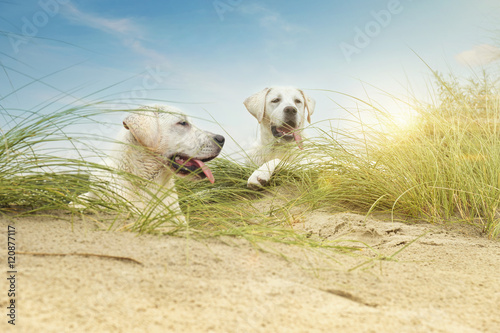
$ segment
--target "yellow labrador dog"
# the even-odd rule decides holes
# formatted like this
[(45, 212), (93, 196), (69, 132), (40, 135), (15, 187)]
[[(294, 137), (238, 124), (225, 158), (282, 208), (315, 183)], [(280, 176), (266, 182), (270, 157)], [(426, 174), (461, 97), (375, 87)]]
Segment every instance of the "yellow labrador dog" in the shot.
[[(169, 211), (177, 216), (177, 220), (181, 222), (185, 221), (178, 204), (178, 198), (175, 190), (174, 175), (196, 175), (196, 177), (206, 178), (213, 183), (215, 178), (205, 163), (218, 156), (224, 144), (224, 137), (204, 131), (194, 126), (186, 116), (179, 110), (170, 106), (143, 107), (129, 114), (123, 121), (123, 127), (118, 136), (117, 145), (106, 164), (118, 173), (106, 173), (94, 176), (98, 179), (106, 181), (112, 191), (126, 200), (139, 212), (143, 212), (152, 206), (155, 214), (167, 213)], [(97, 195), (92, 191), (81, 196), (85, 199), (96, 199)], [(124, 177), (119, 175), (124, 173), (138, 177), (132, 181), (130, 176)], [(84, 208), (74, 204), (74, 208)]]
[(260, 189), (268, 183), (275, 170), (280, 163), (284, 156), (297, 146), (302, 149), (302, 132), (306, 119), (310, 123), (315, 107), (315, 100), (308, 96), (300, 89), (288, 87), (275, 87), (271, 88), (267, 88), (247, 98), (244, 102), (245, 108), (256, 118), (259, 123), (259, 136), (249, 156), (252, 162), (259, 166), (250, 177), (247, 182), (247, 186), (252, 189)]

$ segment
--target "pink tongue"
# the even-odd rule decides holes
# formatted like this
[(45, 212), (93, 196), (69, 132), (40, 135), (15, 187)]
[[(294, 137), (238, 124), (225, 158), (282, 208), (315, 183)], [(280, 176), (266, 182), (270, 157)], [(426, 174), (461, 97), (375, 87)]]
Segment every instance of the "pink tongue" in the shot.
[(207, 166), (200, 160), (195, 159), (191, 159), (191, 162), (197, 165), (199, 169), (200, 168), (201, 168), (203, 172), (211, 183), (213, 184), (215, 181), (215, 179), (211, 171), (208, 166)]
[(294, 131), (293, 134), (295, 140), (297, 144), (300, 149), (303, 149), (302, 140), (301, 136), (299, 131)]

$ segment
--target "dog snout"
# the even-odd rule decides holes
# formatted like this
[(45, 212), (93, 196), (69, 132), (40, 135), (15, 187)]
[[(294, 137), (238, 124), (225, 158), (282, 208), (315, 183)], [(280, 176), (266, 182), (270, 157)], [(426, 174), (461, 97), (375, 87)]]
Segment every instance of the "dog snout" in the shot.
[(213, 138), (216, 144), (221, 148), (222, 148), (225, 142), (225, 138), (221, 135), (214, 135)]
[(284, 111), (285, 115), (289, 116), (293, 116), (297, 114), (297, 108), (296, 108), (292, 106), (288, 106), (286, 107), (285, 107), (283, 111)]
[(298, 109), (293, 106), (288, 106), (283, 109), (283, 124), (289, 127), (294, 128), (297, 126), (297, 113)]

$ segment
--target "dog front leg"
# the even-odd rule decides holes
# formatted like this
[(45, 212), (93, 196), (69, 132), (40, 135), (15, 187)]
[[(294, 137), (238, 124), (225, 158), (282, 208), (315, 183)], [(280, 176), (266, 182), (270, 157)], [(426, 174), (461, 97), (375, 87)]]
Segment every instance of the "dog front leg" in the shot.
[(262, 187), (267, 185), (276, 169), (281, 162), (281, 159), (275, 159), (265, 163), (260, 167), (256, 170), (253, 173), (249, 178), (247, 182), (247, 186), (249, 189), (256, 190), (262, 189)]

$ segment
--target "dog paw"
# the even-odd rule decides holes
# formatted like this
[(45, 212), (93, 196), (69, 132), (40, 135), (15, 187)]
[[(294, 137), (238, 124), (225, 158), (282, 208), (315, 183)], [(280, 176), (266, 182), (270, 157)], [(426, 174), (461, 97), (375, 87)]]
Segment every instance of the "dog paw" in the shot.
[(262, 190), (269, 182), (270, 177), (268, 175), (262, 174), (258, 172), (254, 172), (248, 180), (247, 183), (247, 187), (252, 190)]
[(77, 210), (85, 210), (87, 207), (84, 205), (72, 202), (71, 201), (68, 205), (69, 208)]

